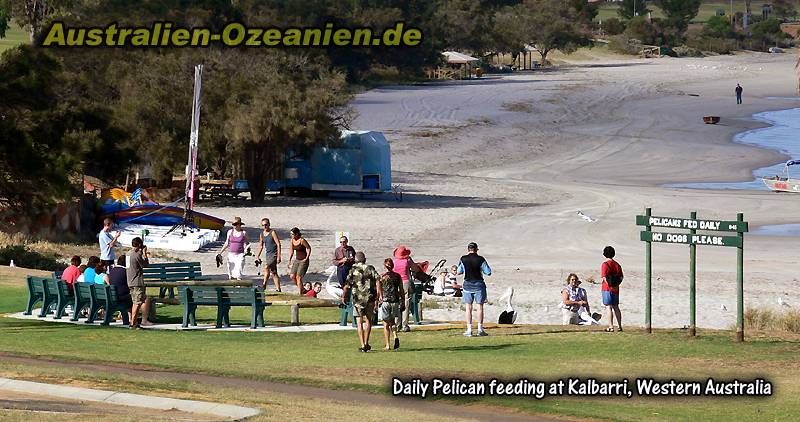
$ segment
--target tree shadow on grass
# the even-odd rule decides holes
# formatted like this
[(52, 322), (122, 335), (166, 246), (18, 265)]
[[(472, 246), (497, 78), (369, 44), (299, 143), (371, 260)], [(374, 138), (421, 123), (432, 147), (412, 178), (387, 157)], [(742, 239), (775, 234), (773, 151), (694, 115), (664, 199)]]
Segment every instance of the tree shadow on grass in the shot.
[(510, 343), (501, 345), (494, 344), (490, 345), (482, 344), (455, 346), (448, 346), (416, 347), (403, 347), (401, 343), (400, 351), (478, 351), (495, 351), (504, 350), (513, 347), (522, 345), (525, 343)]

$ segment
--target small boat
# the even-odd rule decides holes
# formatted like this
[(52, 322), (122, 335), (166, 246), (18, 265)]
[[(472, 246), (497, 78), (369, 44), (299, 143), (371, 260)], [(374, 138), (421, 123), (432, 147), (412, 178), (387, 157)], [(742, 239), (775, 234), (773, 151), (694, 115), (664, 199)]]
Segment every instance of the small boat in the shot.
[(720, 117), (718, 116), (704, 116), (703, 119), (704, 123), (707, 124), (715, 124), (719, 123), (720, 119)]
[[(131, 223), (147, 225), (162, 226), (174, 226), (184, 222), (184, 208), (175, 206), (164, 206), (156, 204), (146, 204), (126, 208), (103, 215), (103, 218), (110, 217), (119, 224)], [(188, 219), (195, 228), (215, 230), (219, 231), (223, 229), (225, 222), (223, 219), (212, 216), (192, 210), (188, 215)]]
[[(119, 188), (114, 188), (104, 194), (101, 200), (100, 213), (102, 218), (110, 218), (119, 224), (133, 224), (171, 227), (184, 222), (185, 208), (172, 205), (163, 205), (147, 199), (139, 188), (130, 194)], [(201, 229), (221, 231), (226, 223), (223, 219), (192, 210), (185, 214), (189, 223), (195, 227)]]
[(800, 160), (790, 160), (786, 162), (783, 175), (779, 175), (769, 178), (762, 178), (762, 180), (768, 188), (775, 192), (789, 192), (800, 193), (800, 179), (794, 179), (789, 176), (789, 167), (795, 165), (800, 165)]

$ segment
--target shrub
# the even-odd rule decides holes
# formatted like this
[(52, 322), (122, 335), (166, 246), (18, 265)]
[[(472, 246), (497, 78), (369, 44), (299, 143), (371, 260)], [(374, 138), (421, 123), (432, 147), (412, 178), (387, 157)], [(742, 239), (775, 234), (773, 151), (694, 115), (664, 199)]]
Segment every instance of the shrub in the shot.
[(704, 56), (701, 50), (685, 45), (680, 45), (682, 46), (675, 47), (673, 50), (677, 55), (679, 57), (702, 57)]
[(779, 20), (772, 18), (758, 22), (751, 27), (752, 38), (750, 47), (759, 50), (766, 50), (770, 45), (787, 46), (791, 44), (791, 36), (783, 32), (780, 27), (780, 21)]
[(744, 318), (745, 328), (766, 331), (783, 331), (795, 333), (800, 333), (800, 310), (792, 309), (781, 312), (777, 312), (766, 308), (748, 308), (745, 312)]
[(686, 38), (685, 46), (702, 51), (707, 51), (719, 54), (729, 54), (741, 47), (738, 41), (734, 39), (724, 38), (718, 38), (707, 36), (700, 34), (694, 34)]
[(657, 43), (659, 36), (659, 32), (657, 27), (642, 16), (637, 16), (629, 21), (625, 30), (624, 35), (631, 39), (639, 40), (643, 44), (647, 44), (652, 45)]
[(724, 16), (714, 16), (709, 18), (702, 30), (704, 36), (722, 38), (735, 38), (735, 33), (730, 22), (728, 17)]
[(618, 35), (624, 32), (626, 28), (625, 23), (616, 18), (609, 18), (602, 23), (602, 28), (605, 33), (610, 36)]
[(630, 39), (626, 34), (620, 34), (622, 35), (613, 36), (609, 38), (609, 42), (608, 46), (609, 50), (614, 51), (621, 54), (638, 55), (642, 48), (642, 45), (640, 41), (634, 39)]
[(0, 265), (9, 265), (11, 260), (14, 260), (15, 265), (26, 268), (43, 270), (48, 271), (56, 271), (63, 270), (65, 266), (56, 259), (56, 255), (45, 255), (38, 252), (31, 251), (24, 246), (18, 245), (3, 247), (0, 251)]

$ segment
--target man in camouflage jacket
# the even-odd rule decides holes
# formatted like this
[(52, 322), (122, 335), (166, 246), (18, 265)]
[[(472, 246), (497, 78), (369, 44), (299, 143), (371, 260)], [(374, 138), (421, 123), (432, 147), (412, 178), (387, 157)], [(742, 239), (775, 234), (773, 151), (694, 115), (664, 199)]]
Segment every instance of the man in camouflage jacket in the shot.
[(370, 351), (369, 339), (371, 331), (372, 320), (376, 307), (376, 283), (380, 276), (373, 266), (366, 264), (366, 258), (364, 252), (357, 252), (355, 259), (355, 263), (349, 273), (344, 287), (343, 298), (346, 302), (349, 298), (352, 291), (353, 308), (357, 323), (357, 329), (361, 346), (358, 351), (365, 352)]

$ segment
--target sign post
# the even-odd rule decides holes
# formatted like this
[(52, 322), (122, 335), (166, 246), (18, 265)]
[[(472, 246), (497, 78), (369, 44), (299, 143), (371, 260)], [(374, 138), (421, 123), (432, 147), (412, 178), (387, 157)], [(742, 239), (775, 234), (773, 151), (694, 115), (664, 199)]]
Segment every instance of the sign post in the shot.
[[(646, 241), (646, 267), (645, 271), (646, 275), (646, 329), (648, 333), (652, 333), (652, 321), (651, 316), (652, 306), (652, 266), (651, 241)], [(649, 222), (649, 218), (651, 215), (651, 208), (646, 208), (645, 215)], [(651, 229), (651, 225), (645, 225), (645, 230), (649, 232)]]
[[(696, 336), (696, 244), (690, 244), (690, 268), (689, 277), (690, 311), (689, 334), (691, 336)], [(697, 213), (693, 211), (690, 215), (691, 220), (696, 220)], [(690, 234), (695, 236), (696, 230), (694, 229), (690, 229)]]
[[(743, 232), (739, 232), (738, 235), (740, 239), (740, 244), (737, 250), (737, 333), (736, 338), (737, 342), (743, 342), (744, 338), (743, 315), (744, 315), (743, 292), (743, 248), (744, 238)], [(743, 213), (737, 213), (737, 222), (743, 222)]]
[[(738, 213), (735, 221), (708, 220), (698, 219), (696, 212), (691, 212), (690, 218), (652, 216), (651, 208), (645, 208), (645, 215), (636, 215), (636, 224), (644, 227), (644, 231), (640, 232), (640, 240), (646, 242), (645, 285), (646, 294), (645, 307), (645, 321), (647, 332), (652, 333), (652, 261), (651, 248), (652, 242), (679, 244), (688, 244), (690, 253), (689, 266), (689, 312), (689, 335), (696, 336), (696, 245), (731, 247), (737, 247), (737, 341), (744, 341), (743, 317), (744, 313), (743, 294), (743, 257), (744, 233), (748, 231), (748, 223), (744, 221), (743, 213)], [(662, 232), (652, 231), (652, 227), (661, 227), (688, 230), (690, 233)], [(702, 232), (735, 232), (737, 236), (726, 236), (715, 234), (697, 233)]]

